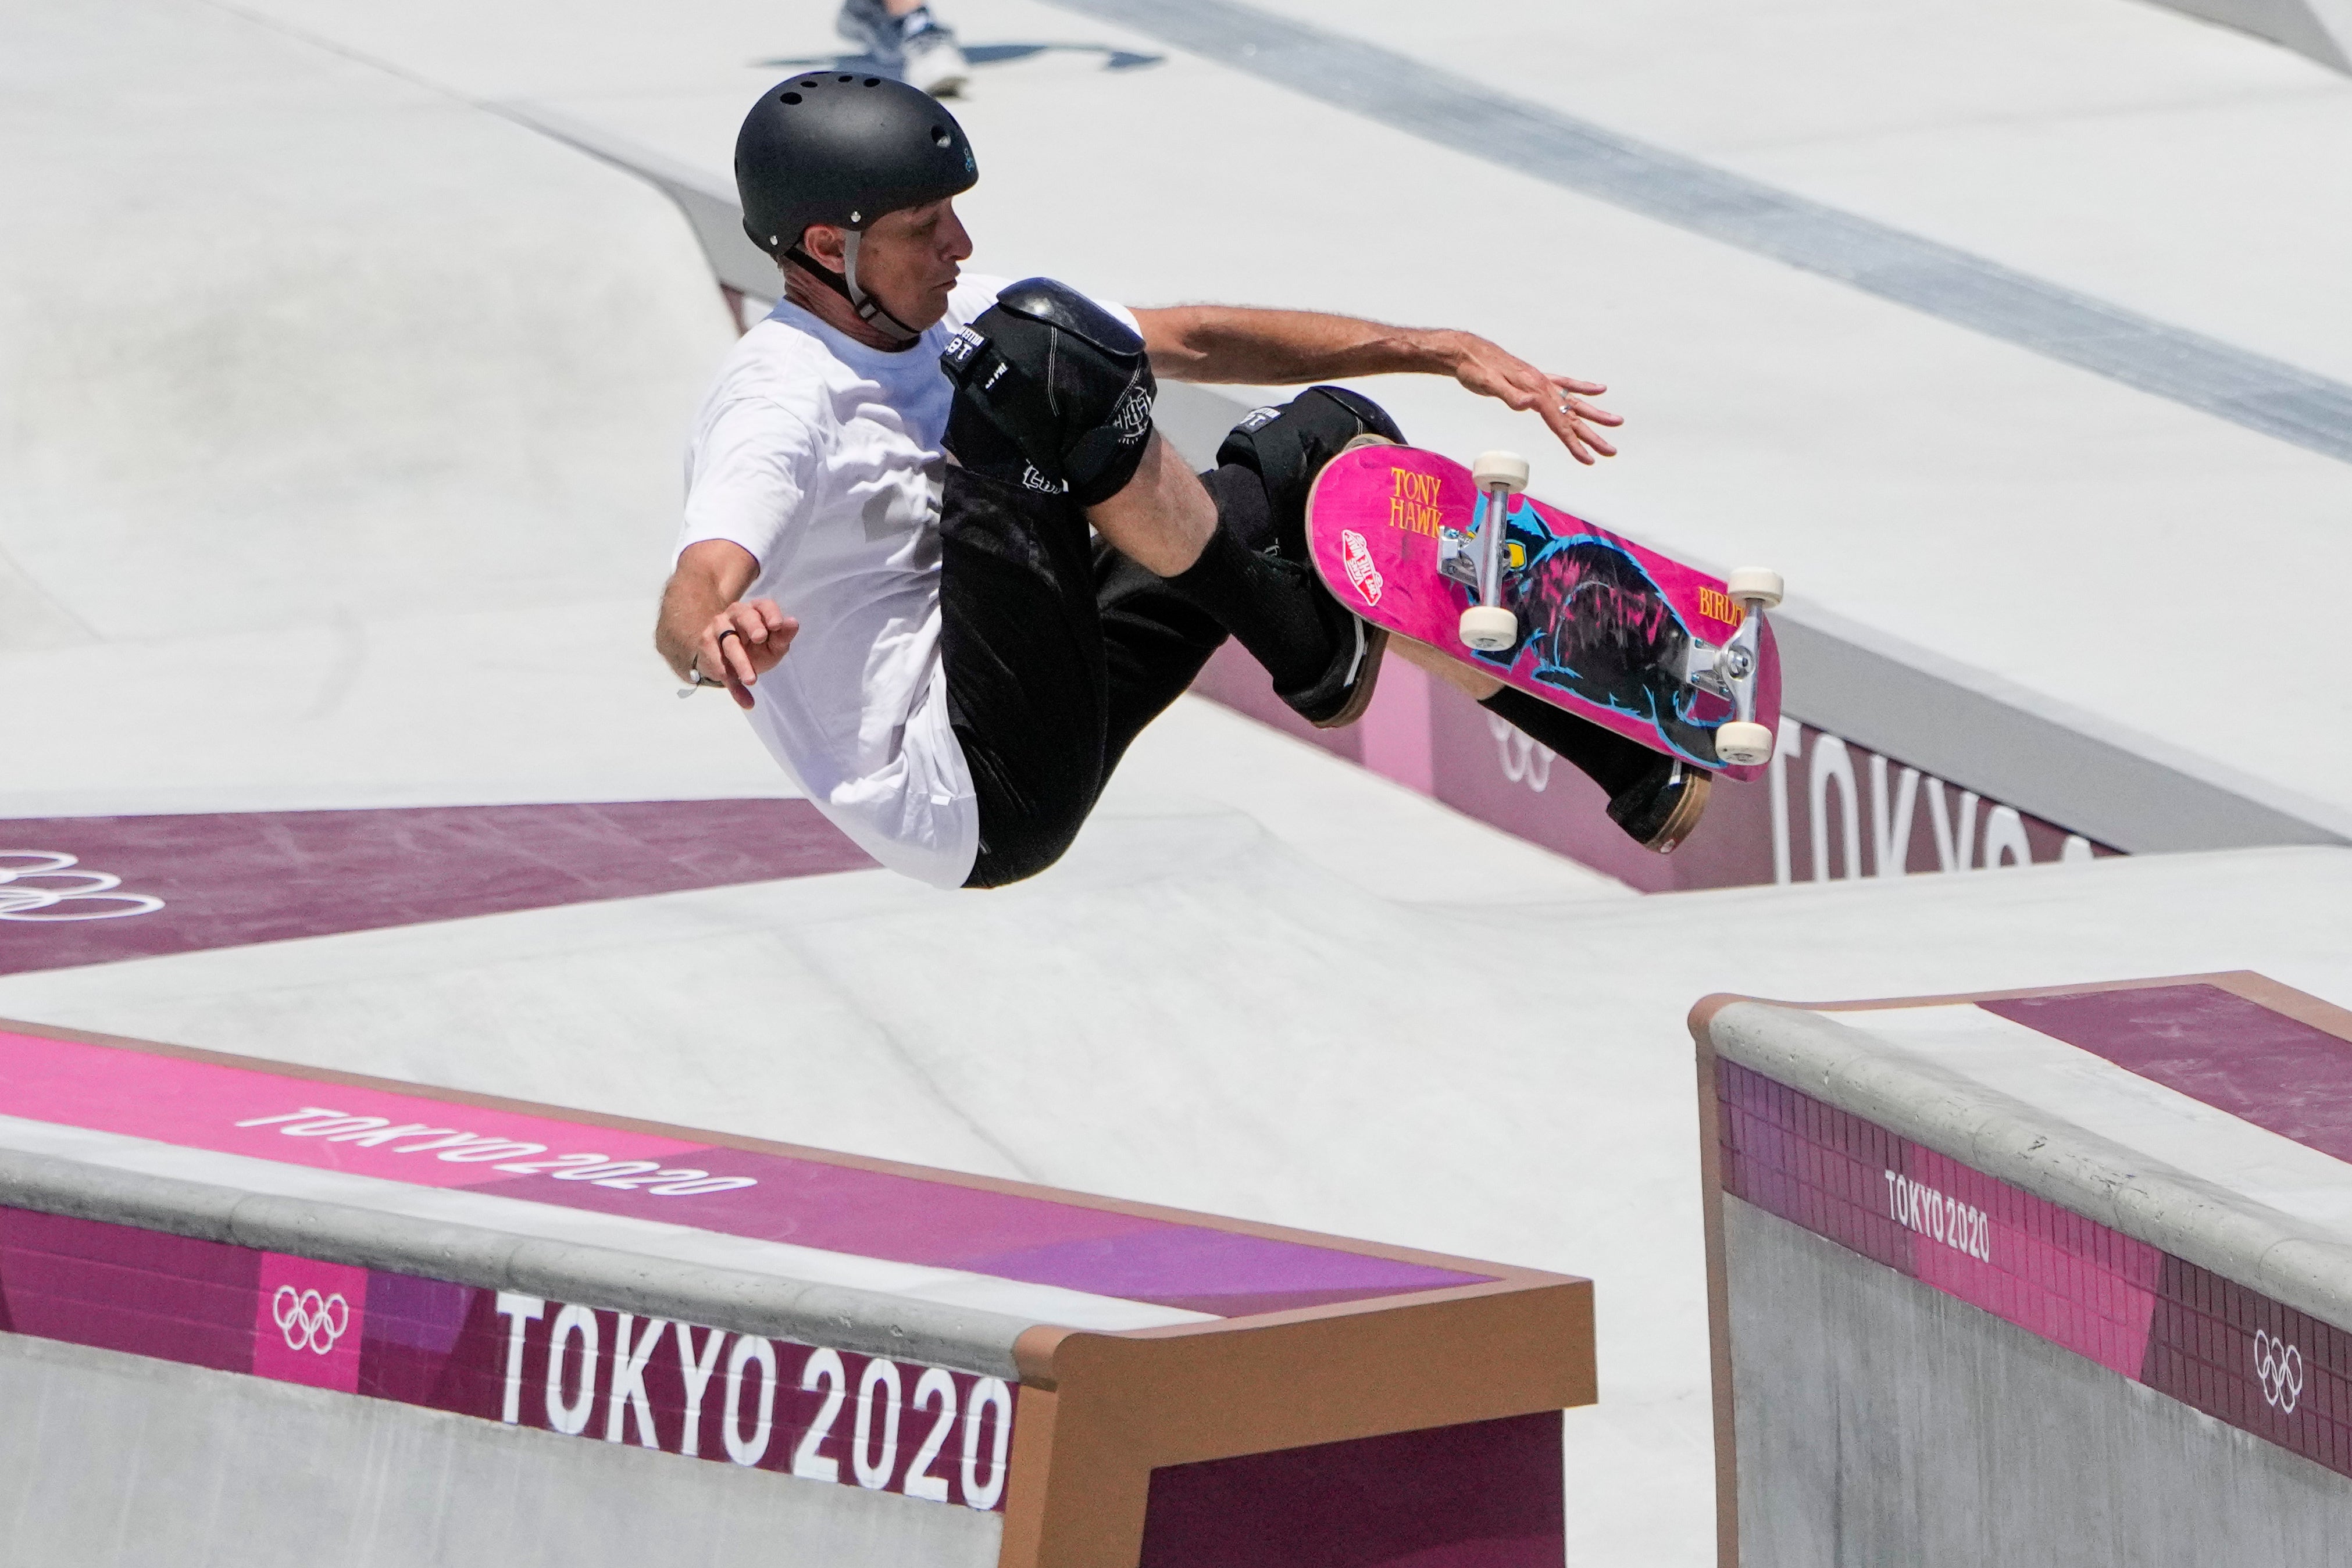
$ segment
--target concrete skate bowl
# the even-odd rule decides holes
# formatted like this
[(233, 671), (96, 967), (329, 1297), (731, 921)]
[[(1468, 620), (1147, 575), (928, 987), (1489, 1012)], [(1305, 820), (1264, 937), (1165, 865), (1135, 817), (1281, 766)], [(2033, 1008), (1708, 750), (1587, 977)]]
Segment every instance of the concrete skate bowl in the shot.
[(10, 96), (11, 157), (0, 180), (13, 220), (0, 274), (0, 655), (34, 655), (23, 685), (171, 679), (140, 647), (269, 633), (279, 652), (239, 654), (257, 695), (225, 724), (304, 707), (315, 674), (301, 642), (322, 625), (373, 630), (449, 619), (645, 597), (648, 560), (675, 510), (677, 436), (728, 335), (691, 240), (646, 186), (482, 109), (223, 11), (103, 4), (47, 13), (9, 28), (10, 68), (43, 88)]
[[(304, 720), (348, 706), (344, 665), (390, 646), (549, 653), (551, 621), (577, 640), (551, 668), (652, 670), (642, 653), (643, 595), (675, 497), (676, 443), (728, 331), (709, 280), (741, 314), (773, 291), (774, 267), (743, 238), (732, 193), (701, 172), (553, 113), (486, 107), (226, 16), (97, 10), (30, 40), (36, 65), (68, 85), (26, 110), (48, 158), (22, 165), (75, 172), (53, 195), (26, 187), (0, 327), (15, 431), (0, 476), (16, 504), (0, 528), (0, 648), (55, 656), (25, 667), (37, 682), (156, 679), (134, 644), (160, 636), (207, 639), (209, 703), (224, 682), (253, 687), (256, 707)], [(1771, 779), (1724, 791), (1699, 832), (1671, 860), (1633, 852), (1601, 818), (1595, 786), (1402, 664), (1363, 726), (1308, 738), (1403, 784), (1649, 890), (1973, 870), (2107, 853), (2341, 840), (2332, 821), (2195, 757), (2055, 706), (1804, 602), (1778, 613), (1792, 716)], [(1210, 389), (1170, 386), (1160, 416), (1187, 455), (1204, 462), (1241, 405)], [(1253, 666), (1229, 649), (1202, 680), (1203, 693), (1299, 733)], [(147, 172), (133, 212), (142, 233), (171, 235), (169, 266), (126, 233), (111, 162), (120, 152)]]

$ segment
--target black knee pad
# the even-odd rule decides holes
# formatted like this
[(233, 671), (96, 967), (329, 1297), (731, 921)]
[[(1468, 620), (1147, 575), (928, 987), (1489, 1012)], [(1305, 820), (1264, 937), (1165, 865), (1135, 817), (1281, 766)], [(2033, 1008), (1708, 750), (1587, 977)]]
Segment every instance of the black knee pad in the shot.
[[(957, 387), (958, 414), (971, 410), (1045, 477), (1066, 482), (1074, 498), (1087, 506), (1114, 496), (1133, 476), (1151, 434), (1151, 404), (1157, 388), (1140, 337), (1093, 301), (1053, 279), (1033, 278), (1012, 285), (971, 325), (955, 335), (940, 362)], [(958, 425), (950, 419), (950, 445)]]
[(1215, 454), (1218, 465), (1238, 462), (1258, 473), (1273, 492), (1302, 487), (1349, 441), (1360, 434), (1374, 434), (1402, 444), (1405, 437), (1391, 417), (1374, 401), (1342, 387), (1312, 386), (1282, 406), (1257, 409), (1233, 429)]
[(1375, 402), (1347, 389), (1328, 385), (1311, 387), (1282, 406), (1258, 409), (1232, 429), (1216, 454), (1217, 465), (1239, 465), (1256, 474), (1265, 489), (1279, 547), (1286, 555), (1303, 556), (1303, 515), (1307, 496), (1315, 476), (1353, 438), (1370, 433), (1403, 444), (1405, 436), (1391, 417)]

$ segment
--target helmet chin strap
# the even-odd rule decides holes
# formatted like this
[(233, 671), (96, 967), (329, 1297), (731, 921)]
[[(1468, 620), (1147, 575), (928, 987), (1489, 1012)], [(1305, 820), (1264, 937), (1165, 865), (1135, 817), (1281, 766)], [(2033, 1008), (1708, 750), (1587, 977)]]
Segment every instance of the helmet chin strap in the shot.
[(856, 264), (863, 235), (857, 229), (844, 230), (845, 267), (839, 274), (815, 261), (798, 244), (787, 248), (782, 255), (847, 300), (860, 319), (897, 344), (911, 342), (922, 335), (892, 315), (877, 299), (865, 292), (856, 282)]

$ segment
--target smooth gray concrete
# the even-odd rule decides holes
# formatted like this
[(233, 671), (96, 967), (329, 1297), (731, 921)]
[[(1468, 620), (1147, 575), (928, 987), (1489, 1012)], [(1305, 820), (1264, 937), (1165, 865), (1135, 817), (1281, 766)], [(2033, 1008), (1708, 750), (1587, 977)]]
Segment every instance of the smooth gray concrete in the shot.
[(2188, 14), (2231, 26), (2279, 43), (2338, 69), (2352, 69), (2352, 6), (2344, 0), (2158, 0)]
[[(1600, 0), (1456, 0), (1443, 7), (1401, 0), (1248, 0), (1255, 9), (1369, 43), (1755, 182), (1955, 246), (2038, 279), (2350, 382), (2352, 326), (2331, 261), (2342, 254), (2352, 170), (2352, 75), (2267, 39), (2144, 0), (1784, 0), (1731, 8), (1716, 0), (1657, 0), (1632, 11)], [(2318, 0), (2312, 9), (2343, 17), (2351, 0)]]
[(1819, 275), (2324, 455), (2352, 461), (2352, 386), (2052, 284), (1982, 257), (1667, 152), (1375, 45), (1224, 0), (1054, 0), (1066, 8), (1136, 28), (1167, 43), (1457, 151)]
[(2209, 1568), (2223, 1563), (2305, 1568), (2352, 1563), (2352, 1482), (1733, 1197), (1725, 1200), (1738, 1465), (1740, 1562), (1744, 1568), (1885, 1568), (1888, 1564), (2000, 1564), (2003, 1568)]
[(441, 1412), (33, 1338), (0, 1333), (0, 1561), (15, 1568), (470, 1568), (495, 1563), (520, 1568), (737, 1568), (749, 1563), (840, 1568), (986, 1568), (997, 1560), (1001, 1518), (948, 1505), (517, 1427)]
[(105, 789), (128, 787), (205, 801), (212, 769), (179, 747), (191, 740), (240, 773), (254, 747), (292, 743), (272, 779), (305, 805), (793, 792), (726, 705), (682, 704), (646, 644), (665, 544), (676, 523), (683, 434), (732, 329), (691, 237), (656, 192), (535, 131), (213, 5), (96, 0), (6, 8), (0, 24), (0, 725), (29, 737), (47, 699), (94, 716), (132, 756), (102, 762), (58, 737), (7, 747), (0, 776), (13, 810), (106, 810)]

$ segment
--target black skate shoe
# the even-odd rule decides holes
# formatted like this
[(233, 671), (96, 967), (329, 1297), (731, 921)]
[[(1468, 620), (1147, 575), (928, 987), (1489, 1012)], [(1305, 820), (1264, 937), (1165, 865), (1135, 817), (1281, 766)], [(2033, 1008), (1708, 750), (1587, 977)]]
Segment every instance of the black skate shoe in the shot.
[(1270, 557), (1266, 565), (1298, 575), (1302, 591), (1311, 596), (1335, 643), (1335, 654), (1322, 679), (1305, 691), (1277, 691), (1277, 695), (1318, 728), (1340, 728), (1359, 720), (1370, 704), (1389, 635), (1385, 629), (1359, 619), (1325, 590), (1310, 566)]
[(1304, 517), (1307, 498), (1316, 474), (1352, 441), (1366, 434), (1404, 444), (1403, 434), (1388, 413), (1370, 399), (1338, 386), (1314, 386), (1280, 406), (1258, 409), (1234, 428), (1216, 453), (1216, 465), (1238, 464), (1256, 474), (1265, 488), (1274, 527), (1276, 550), (1286, 559), (1304, 562), (1307, 557)]
[(1706, 809), (1712, 784), (1711, 774), (1679, 758), (1660, 756), (1652, 768), (1610, 800), (1606, 813), (1642, 847), (1662, 854), (1671, 853), (1695, 830)]
[(1402, 444), (1403, 435), (1392, 419), (1372, 401), (1342, 388), (1317, 385), (1281, 406), (1258, 409), (1234, 428), (1218, 450), (1212, 489), (1223, 497), (1232, 482), (1252, 486), (1263, 492), (1265, 508), (1254, 540), (1273, 567), (1295, 574), (1333, 636), (1334, 657), (1321, 678), (1308, 689), (1276, 691), (1286, 704), (1318, 727), (1341, 727), (1360, 718), (1371, 700), (1389, 633), (1360, 620), (1325, 589), (1307, 559), (1304, 515), (1307, 494), (1320, 469), (1352, 442), (1366, 437)]

